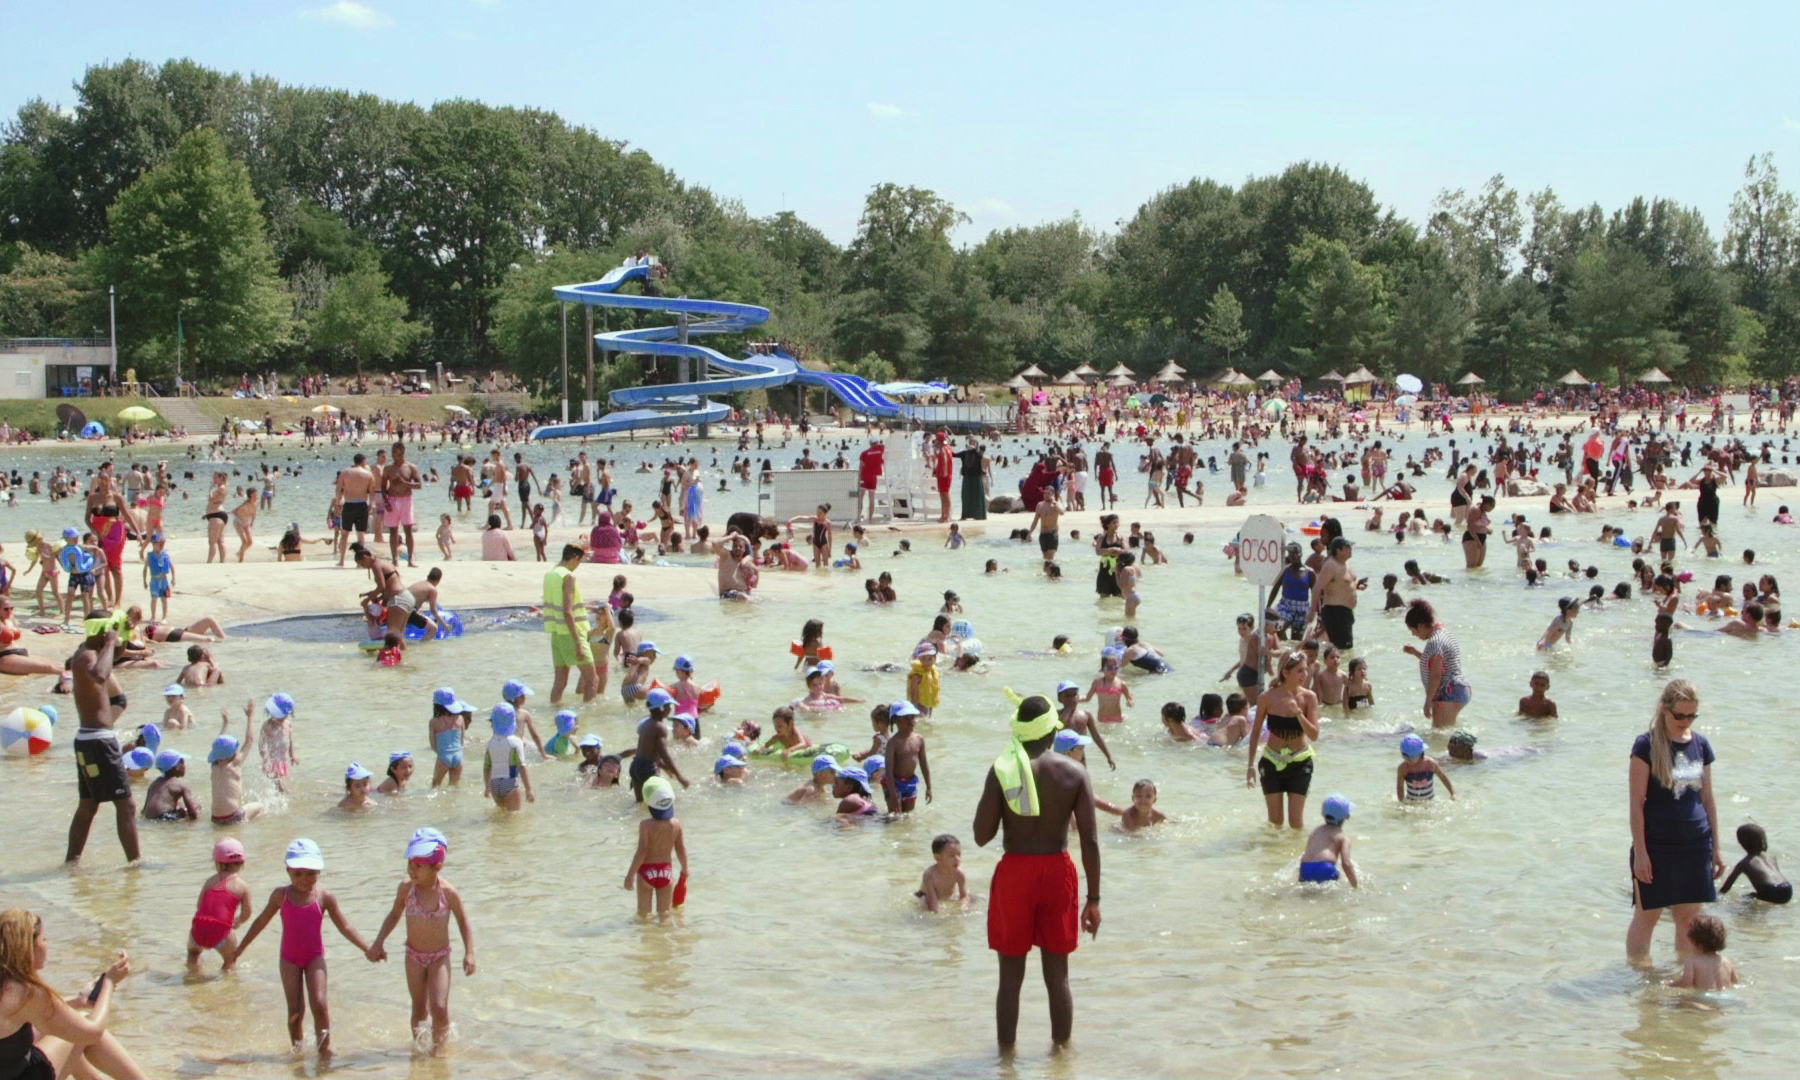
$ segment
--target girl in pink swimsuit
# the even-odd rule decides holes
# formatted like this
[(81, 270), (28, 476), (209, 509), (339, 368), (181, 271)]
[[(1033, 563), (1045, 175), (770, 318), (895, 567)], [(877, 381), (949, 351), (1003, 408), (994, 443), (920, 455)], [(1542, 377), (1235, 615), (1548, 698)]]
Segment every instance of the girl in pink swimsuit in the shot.
[(285, 860), (291, 884), (275, 889), (234, 954), (225, 963), (228, 972), (277, 913), (281, 918), (280, 972), (288, 1008), (288, 1034), (295, 1050), (302, 1046), (303, 1022), (309, 1005), (312, 1012), (317, 1045), (321, 1058), (330, 1055), (330, 1018), (327, 997), (327, 976), (322, 929), (324, 917), (328, 914), (339, 931), (369, 959), (378, 959), (356, 930), (347, 923), (334, 896), (317, 884), (325, 863), (317, 843), (304, 837), (290, 843)]
[(1124, 720), (1121, 702), (1121, 696), (1125, 704), (1134, 704), (1129, 688), (1121, 680), (1119, 654), (1113, 649), (1108, 649), (1103, 655), (1101, 675), (1093, 680), (1087, 693), (1081, 700), (1085, 703), (1098, 697), (1099, 703), (1096, 709), (1096, 719), (1101, 722), (1118, 723)]
[(459, 894), (439, 873), (447, 858), (447, 842), (442, 833), (430, 827), (417, 830), (407, 846), (408, 879), (398, 886), (395, 901), (370, 949), (371, 961), (385, 958), (384, 943), (403, 915), (406, 919), (405, 970), (412, 1006), (412, 1027), (417, 1049), (425, 1050), (425, 1019), (430, 1018), (430, 1049), (435, 1054), (449, 1035), (450, 954), (449, 919), (454, 916), (464, 944), (464, 973), (472, 977), (477, 969), (472, 935)]

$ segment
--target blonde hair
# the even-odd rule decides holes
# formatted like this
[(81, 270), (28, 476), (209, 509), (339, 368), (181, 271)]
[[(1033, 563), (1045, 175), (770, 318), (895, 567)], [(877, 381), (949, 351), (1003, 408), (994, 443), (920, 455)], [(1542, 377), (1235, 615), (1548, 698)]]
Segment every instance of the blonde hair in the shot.
[(1675, 679), (1665, 684), (1651, 723), (1650, 771), (1657, 783), (1669, 790), (1673, 790), (1673, 751), (1666, 721), (1672, 705), (1682, 701), (1698, 703), (1698, 693), (1693, 683), (1685, 679)]
[(1309, 662), (1302, 649), (1291, 649), (1282, 656), (1277, 667), (1277, 683), (1285, 682), (1288, 670), (1297, 666), (1304, 668), (1309, 667)]
[(0, 913), (0, 984), (15, 983), (49, 993), (49, 988), (37, 973), (35, 966), (35, 942), (41, 931), (41, 919), (23, 908), (12, 908)]

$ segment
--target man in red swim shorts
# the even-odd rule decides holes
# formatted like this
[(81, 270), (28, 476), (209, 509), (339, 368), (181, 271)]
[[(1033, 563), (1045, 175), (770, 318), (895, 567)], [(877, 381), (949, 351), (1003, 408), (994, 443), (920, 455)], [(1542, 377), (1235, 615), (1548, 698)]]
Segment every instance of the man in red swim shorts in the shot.
[[(1012, 743), (989, 770), (974, 822), (975, 842), (983, 847), (1000, 832), (1004, 852), (992, 878), (988, 917), (989, 946), (999, 954), (1000, 984), (996, 1004), (997, 1038), (1002, 1051), (1010, 1051), (1016, 1040), (1019, 995), (1030, 950), (1037, 946), (1049, 1001), (1053, 1044), (1067, 1044), (1072, 1031), (1073, 1005), (1068, 979), (1068, 955), (1076, 950), (1080, 929), (1096, 936), (1100, 923), (1100, 855), (1095, 834), (1095, 801), (1086, 767), (1052, 751), (1056, 731), (1062, 726), (1051, 703), (1040, 695), (1021, 700), (1012, 723)], [(1087, 888), (1086, 902), (1078, 908), (1076, 871), (1066, 849), (1071, 816), (1078, 830)]]

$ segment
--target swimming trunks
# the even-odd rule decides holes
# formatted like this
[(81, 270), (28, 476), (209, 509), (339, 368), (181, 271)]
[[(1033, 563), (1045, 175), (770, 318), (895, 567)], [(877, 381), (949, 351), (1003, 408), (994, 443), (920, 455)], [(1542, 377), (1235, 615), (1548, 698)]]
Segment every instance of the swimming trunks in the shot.
[(454, 486), (452, 494), (454, 499), (460, 501), (467, 501), (472, 500), (474, 494), (474, 490), (471, 485), (465, 484), (458, 484)]
[(206, 891), (200, 899), (197, 913), (193, 917), (190, 931), (195, 943), (206, 949), (216, 948), (230, 935), (241, 900), (230, 890), (220, 885)]
[(1341, 650), (1352, 649), (1354, 642), (1354, 611), (1350, 607), (1338, 605), (1323, 605), (1319, 610), (1319, 617), (1328, 639), (1332, 644)]
[(322, 932), (323, 910), (317, 895), (305, 906), (293, 904), (289, 888), (280, 910), (283, 928), (280, 949), (280, 961), (304, 969), (313, 961), (323, 959), (324, 955)]
[(1059, 532), (1055, 530), (1045, 530), (1039, 534), (1040, 552), (1047, 554), (1052, 554), (1058, 551), (1060, 540)]
[(916, 805), (920, 782), (917, 775), (904, 777), (890, 776), (890, 780), (895, 790), (902, 811), (912, 811)]
[(231, 813), (223, 815), (214, 814), (211, 819), (214, 825), (222, 826), (236, 824), (247, 820), (247, 813), (240, 807), (239, 809)]
[(343, 502), (340, 518), (340, 527), (342, 531), (368, 532), (369, 522), (369, 506), (367, 500), (357, 500)]
[(639, 754), (632, 757), (629, 769), (630, 782), (634, 795), (641, 799), (642, 786), (647, 779), (657, 773), (657, 765), (653, 757)]
[(1255, 666), (1245, 664), (1238, 667), (1236, 675), (1236, 680), (1239, 686), (1246, 689), (1254, 688), (1260, 685), (1261, 673)]
[(642, 863), (638, 871), (640, 878), (654, 889), (666, 888), (672, 885), (675, 877), (672, 864), (668, 863)]
[(1331, 861), (1314, 861), (1300, 863), (1299, 878), (1301, 882), (1312, 883), (1321, 883), (1339, 880), (1339, 870), (1337, 864)]
[(489, 794), (497, 800), (505, 798), (514, 793), (518, 787), (518, 781), (515, 777), (505, 776), (491, 776), (489, 780)]
[(74, 748), (78, 771), (78, 798), (85, 801), (110, 802), (131, 797), (130, 786), (123, 767), (122, 752), (115, 730), (109, 728), (81, 728), (74, 737)]
[(991, 883), (987, 929), (989, 948), (1004, 956), (1025, 956), (1035, 946), (1048, 953), (1067, 954), (1077, 950), (1079, 929), (1078, 880), (1075, 865), (1066, 852), (1046, 855), (1004, 854), (995, 869)]
[(386, 499), (384, 522), (388, 528), (407, 527), (415, 526), (412, 496), (397, 496), (389, 495)]

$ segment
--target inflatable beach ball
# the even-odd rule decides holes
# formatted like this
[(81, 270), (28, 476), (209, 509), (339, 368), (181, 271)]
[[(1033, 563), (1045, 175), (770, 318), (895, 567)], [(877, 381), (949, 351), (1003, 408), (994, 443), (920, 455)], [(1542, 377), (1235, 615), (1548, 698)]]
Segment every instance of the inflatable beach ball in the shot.
[(54, 719), (39, 708), (20, 707), (0, 718), (0, 750), (7, 756), (25, 757), (39, 755), (50, 749), (53, 743)]

